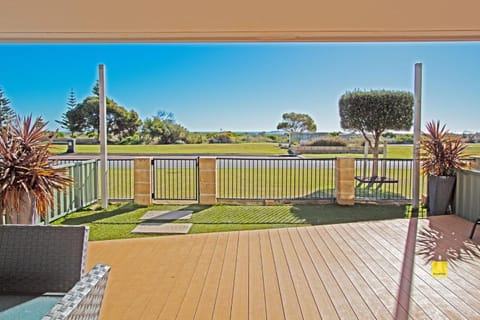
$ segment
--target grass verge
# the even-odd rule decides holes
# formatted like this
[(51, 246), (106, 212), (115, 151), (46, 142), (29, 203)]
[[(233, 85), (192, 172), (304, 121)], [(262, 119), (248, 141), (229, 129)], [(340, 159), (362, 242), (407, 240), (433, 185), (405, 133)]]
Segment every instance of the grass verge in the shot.
[[(238, 143), (234, 144), (209, 144), (157, 145), (108, 145), (107, 149), (109, 154), (180, 154), (202, 155), (233, 154), (267, 155), (272, 155), (287, 154), (287, 150), (279, 148), (278, 144), (274, 143)], [(76, 154), (84, 154), (99, 153), (100, 148), (99, 145), (76, 145)], [(64, 149), (57, 148), (56, 151), (59, 152)]]
[(193, 223), (190, 233), (198, 233), (278, 228), (306, 226), (401, 218), (408, 217), (409, 206), (388, 206), (359, 204), (351, 207), (339, 206), (334, 204), (314, 205), (249, 206), (223, 205), (210, 206), (190, 205), (186, 206), (172, 205), (167, 205), (144, 207), (129, 203), (116, 203), (110, 205), (105, 211), (94, 206), (69, 215), (53, 223), (57, 225), (88, 225), (90, 229), (90, 241), (144, 237), (153, 235), (142, 235), (129, 233), (143, 220), (139, 220), (148, 210), (193, 210), (194, 214), (190, 220), (172, 221), (175, 222)]
[[(276, 143), (240, 143), (236, 144), (196, 144), (174, 145), (108, 145), (108, 152), (111, 154), (167, 154), (173, 155), (177, 154), (204, 155), (223, 155), (227, 154), (232, 155), (238, 154), (259, 155), (283, 155), (287, 154), (287, 149), (280, 149)], [(388, 145), (387, 150), (387, 154), (388, 158), (413, 158), (412, 145)], [(339, 156), (344, 157), (351, 157), (362, 158), (364, 154), (305, 154), (301, 156), (308, 158), (330, 158)], [(99, 145), (77, 145), (77, 154), (86, 154), (99, 153)], [(466, 153), (470, 155), (480, 155), (480, 144), (468, 144)], [(56, 153), (62, 153), (66, 151), (66, 146), (52, 146), (51, 152)]]

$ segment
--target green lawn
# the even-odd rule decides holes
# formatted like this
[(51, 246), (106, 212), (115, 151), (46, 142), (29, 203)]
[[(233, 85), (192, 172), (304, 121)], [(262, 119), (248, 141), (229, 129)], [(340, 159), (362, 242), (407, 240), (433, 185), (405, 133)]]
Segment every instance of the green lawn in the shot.
[[(287, 150), (279, 148), (277, 143), (240, 143), (238, 144), (196, 144), (174, 145), (108, 145), (108, 152), (112, 154), (166, 154), (217, 155), (228, 154), (232, 155), (236, 154), (257, 155), (283, 155), (287, 154)], [(408, 145), (388, 145), (387, 150), (387, 156), (390, 158), (412, 158), (412, 146)], [(99, 145), (77, 145), (77, 154), (84, 154), (99, 153)], [(304, 154), (303, 156), (309, 158), (328, 158), (340, 156), (355, 157), (363, 157), (363, 154)], [(480, 155), (480, 144), (468, 144), (467, 153), (471, 155)], [(66, 151), (66, 146), (52, 146), (52, 152), (61, 153)]]
[(74, 213), (53, 223), (59, 225), (88, 225), (90, 229), (90, 240), (104, 240), (152, 236), (154, 235), (144, 235), (130, 234), (131, 230), (141, 222), (140, 217), (150, 210), (175, 210), (182, 209), (195, 211), (191, 220), (173, 221), (176, 222), (186, 222), (194, 224), (189, 233), (198, 233), (276, 228), (293, 227), (388, 219), (403, 218), (408, 216), (408, 206), (357, 205), (349, 207), (332, 204), (318, 205), (292, 205), (270, 206), (246, 206), (224, 205), (209, 206), (191, 205), (186, 206), (170, 205), (143, 207), (130, 203), (118, 203), (110, 205), (106, 210), (85, 210)]
[[(276, 143), (241, 143), (237, 144), (194, 144), (172, 145), (108, 145), (108, 152), (112, 154), (193, 154), (211, 155), (222, 154), (240, 154), (263, 155), (268, 155), (287, 154), (287, 150), (283, 149), (280, 149)], [(99, 145), (76, 145), (76, 152), (80, 154), (99, 153)], [(56, 149), (65, 151), (66, 147), (63, 149)]]

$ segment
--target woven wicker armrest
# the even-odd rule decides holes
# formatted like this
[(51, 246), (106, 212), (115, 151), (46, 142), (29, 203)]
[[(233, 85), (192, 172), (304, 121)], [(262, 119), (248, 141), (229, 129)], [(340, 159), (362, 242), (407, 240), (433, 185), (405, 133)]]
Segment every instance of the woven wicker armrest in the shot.
[(109, 265), (98, 264), (73, 287), (50, 311), (42, 320), (54, 320), (64, 319), (87, 320), (91, 320), (98, 319), (104, 294), (106, 288), (110, 267)]
[(0, 225), (0, 294), (41, 294), (45, 292), (67, 292), (79, 281), (84, 274), (88, 239), (88, 227), (80, 226), (52, 226), (30, 225)]

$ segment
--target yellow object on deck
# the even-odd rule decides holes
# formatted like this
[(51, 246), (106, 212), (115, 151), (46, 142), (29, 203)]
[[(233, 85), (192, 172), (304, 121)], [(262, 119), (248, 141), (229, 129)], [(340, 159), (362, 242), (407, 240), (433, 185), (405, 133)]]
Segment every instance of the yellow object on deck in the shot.
[(432, 276), (435, 277), (447, 277), (448, 275), (448, 261), (433, 261), (432, 264)]

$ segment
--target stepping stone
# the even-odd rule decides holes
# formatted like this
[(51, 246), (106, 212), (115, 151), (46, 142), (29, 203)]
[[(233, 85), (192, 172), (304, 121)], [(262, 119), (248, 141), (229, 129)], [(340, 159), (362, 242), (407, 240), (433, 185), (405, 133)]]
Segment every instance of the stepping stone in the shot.
[(182, 220), (186, 220), (191, 219), (193, 211), (191, 210), (181, 210), (177, 211), (149, 211), (143, 216), (139, 219), (146, 220), (175, 220), (179, 219)]
[(140, 223), (135, 229), (131, 231), (131, 233), (154, 234), (187, 234), (192, 226), (192, 224), (190, 223)]

